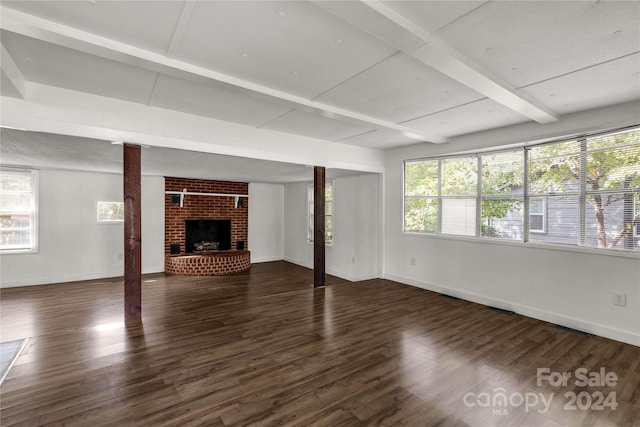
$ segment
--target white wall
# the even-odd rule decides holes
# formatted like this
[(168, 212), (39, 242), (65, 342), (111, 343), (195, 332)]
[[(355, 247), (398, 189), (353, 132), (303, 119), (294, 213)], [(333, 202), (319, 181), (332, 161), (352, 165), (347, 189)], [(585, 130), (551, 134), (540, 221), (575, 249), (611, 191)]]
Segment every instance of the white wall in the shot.
[[(380, 234), (380, 176), (372, 174), (334, 179), (334, 240), (332, 245), (326, 247), (326, 269), (327, 273), (352, 281), (369, 279), (379, 277), (380, 258), (379, 254)], [(313, 269), (313, 244), (307, 241), (307, 182), (285, 184), (285, 206), (284, 221), (285, 225), (284, 250), (285, 260)]]
[[(100, 200), (111, 201), (122, 201), (122, 176), (113, 174), (48, 170), (42, 170), (40, 174), (39, 201), (39, 252), (32, 254), (5, 254), (0, 257), (0, 287), (9, 287), (52, 283), (118, 276), (123, 275), (123, 225), (98, 223), (96, 219), (96, 202)], [(142, 177), (142, 273), (160, 272), (164, 270), (164, 179), (160, 177)]]
[[(385, 254), (384, 277), (485, 304), (513, 310), (519, 313), (640, 346), (640, 257), (636, 254), (609, 254), (583, 249), (565, 249), (557, 245), (552, 249), (510, 242), (488, 242), (484, 240), (438, 236), (419, 236), (402, 233), (402, 184), (403, 160), (432, 156), (473, 148), (495, 147), (497, 141), (503, 144), (524, 142), (550, 136), (567, 134), (581, 130), (633, 124), (638, 118), (638, 104), (627, 104), (571, 117), (550, 127), (529, 125), (517, 126), (461, 138), (447, 145), (424, 144), (387, 152), (387, 161), (385, 179)], [(613, 305), (613, 290), (627, 294), (627, 307)], [(415, 257), (415, 265), (410, 261)]]
[(274, 184), (249, 183), (248, 234), (248, 248), (251, 252), (251, 263), (257, 263), (284, 259), (284, 185)]

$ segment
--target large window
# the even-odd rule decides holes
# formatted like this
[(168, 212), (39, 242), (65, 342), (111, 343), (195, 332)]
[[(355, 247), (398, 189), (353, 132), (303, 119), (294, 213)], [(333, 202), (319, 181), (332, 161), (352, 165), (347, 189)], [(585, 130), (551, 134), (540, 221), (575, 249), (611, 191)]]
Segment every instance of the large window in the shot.
[[(330, 245), (333, 243), (333, 214), (334, 210), (333, 195), (333, 181), (327, 181), (325, 188), (325, 244)], [(307, 186), (308, 200), (308, 241), (313, 243), (314, 237), (314, 188), (312, 184)]]
[(38, 175), (37, 171), (31, 170), (7, 169), (0, 169), (0, 252), (4, 253), (17, 252), (33, 252), (37, 250), (37, 193)]
[(535, 242), (568, 244), (607, 249), (639, 250), (640, 214), (638, 204), (640, 197), (640, 130), (633, 129), (601, 135), (529, 146), (522, 149), (443, 158), (411, 161), (405, 162), (404, 201), (404, 230), (408, 232), (435, 233), (477, 236)]

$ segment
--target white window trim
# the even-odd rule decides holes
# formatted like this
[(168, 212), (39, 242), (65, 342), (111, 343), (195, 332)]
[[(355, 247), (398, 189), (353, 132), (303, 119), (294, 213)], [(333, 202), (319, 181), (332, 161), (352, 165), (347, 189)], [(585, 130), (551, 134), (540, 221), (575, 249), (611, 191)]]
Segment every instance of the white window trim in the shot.
[(640, 260), (640, 253), (636, 251), (629, 251), (617, 249), (607, 249), (583, 246), (559, 244), (555, 243), (535, 242), (525, 242), (518, 240), (497, 239), (489, 237), (475, 237), (436, 233), (401, 231), (401, 235), (414, 238), (435, 239), (439, 239), (453, 241), (460, 241), (479, 244), (489, 244), (505, 246), (512, 246), (531, 249), (552, 250), (561, 252), (565, 252), (601, 255), (622, 258), (630, 258)]
[(9, 248), (5, 249), (0, 249), (0, 254), (4, 255), (17, 254), (33, 254), (39, 252), (39, 174), (40, 170), (32, 169), (25, 169), (2, 167), (0, 171), (12, 172), (29, 173), (32, 175), (32, 210), (33, 208), (31, 228), (32, 236), (32, 247), (24, 249), (13, 249)]

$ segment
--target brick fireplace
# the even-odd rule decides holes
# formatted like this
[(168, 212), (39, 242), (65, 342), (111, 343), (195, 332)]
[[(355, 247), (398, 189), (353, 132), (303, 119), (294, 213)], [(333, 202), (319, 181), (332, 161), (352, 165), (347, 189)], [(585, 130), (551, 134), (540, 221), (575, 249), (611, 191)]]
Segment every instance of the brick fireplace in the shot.
[[(248, 183), (191, 179), (171, 177), (165, 177), (165, 192), (185, 192), (182, 196), (169, 194), (165, 194), (165, 272), (169, 274), (190, 275), (223, 275), (245, 270), (250, 267), (250, 254), (248, 250), (248, 198), (244, 196), (239, 204), (233, 195), (248, 195)], [(192, 223), (197, 220), (213, 223), (231, 221), (231, 234), (230, 250), (214, 250), (194, 253), (194, 248), (186, 248), (186, 222)], [(181, 199), (182, 206), (177, 202)], [(210, 247), (205, 243), (204, 248)]]

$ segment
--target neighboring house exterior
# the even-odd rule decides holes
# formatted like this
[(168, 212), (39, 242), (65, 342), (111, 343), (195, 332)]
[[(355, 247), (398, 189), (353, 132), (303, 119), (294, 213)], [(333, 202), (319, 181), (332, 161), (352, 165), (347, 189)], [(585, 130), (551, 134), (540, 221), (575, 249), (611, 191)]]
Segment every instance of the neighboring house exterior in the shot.
[[(530, 197), (530, 242), (570, 244), (574, 245), (578, 243), (576, 236), (580, 236), (579, 229), (579, 203), (577, 195), (555, 195), (551, 196)], [(629, 201), (621, 200), (613, 203), (605, 208), (605, 228), (608, 245), (622, 230), (624, 222), (628, 223), (640, 213), (639, 199), (637, 191), (629, 206)], [(488, 220), (486, 225), (492, 228), (492, 237), (522, 240), (524, 227), (523, 220), (523, 209), (521, 205), (519, 210), (513, 210), (504, 218), (492, 218)], [(593, 203), (587, 200), (586, 205), (586, 215), (584, 239), (584, 246), (591, 247), (598, 247), (597, 228)], [(621, 239), (616, 248), (638, 250), (640, 245), (640, 228), (637, 224), (632, 234), (628, 237)]]

